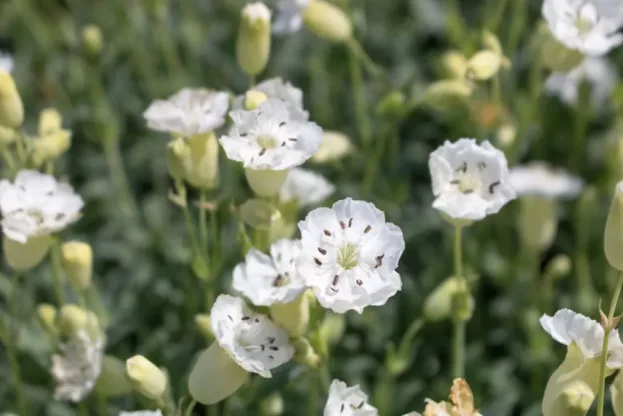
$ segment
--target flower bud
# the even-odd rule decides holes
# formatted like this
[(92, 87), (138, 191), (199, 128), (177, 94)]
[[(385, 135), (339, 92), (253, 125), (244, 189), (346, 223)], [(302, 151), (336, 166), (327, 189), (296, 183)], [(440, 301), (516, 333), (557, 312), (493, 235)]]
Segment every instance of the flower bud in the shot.
[(35, 267), (44, 259), (52, 243), (51, 236), (32, 237), (27, 240), (24, 244), (10, 239), (5, 236), (3, 239), (3, 251), (6, 263), (13, 269), (21, 271), (25, 271)]
[(0, 70), (0, 125), (10, 128), (15, 129), (19, 128), (22, 125), (24, 117), (24, 110), (22, 100), (14, 81), (10, 74), (4, 70)]
[(401, 92), (397, 91), (392, 91), (386, 95), (379, 103), (376, 108), (376, 112), (381, 115), (388, 117), (400, 117), (405, 110), (405, 105), (406, 99), (405, 95)]
[(270, 306), (270, 314), (273, 321), (287, 331), (290, 336), (295, 337), (304, 335), (307, 331), (310, 317), (309, 302), (309, 296), (305, 293), (303, 293), (290, 303), (276, 303)]
[(523, 244), (532, 251), (540, 253), (548, 249), (551, 245), (555, 237), (557, 230), (557, 217), (555, 201), (549, 198), (527, 197), (522, 197), (520, 200), (520, 214), (518, 220), (518, 225)]
[(315, 350), (308, 339), (300, 337), (291, 342), (295, 350), (293, 361), (314, 368), (318, 367), (322, 361), (321, 357)]
[[(449, 318), (452, 314), (453, 300), (459, 289), (459, 278), (451, 277), (443, 281), (425, 300), (423, 312), (425, 318), (432, 322), (437, 322)], [(470, 310), (473, 310), (474, 306), (474, 298), (469, 293), (468, 300)]]
[(97, 25), (92, 24), (85, 26), (82, 30), (82, 40), (86, 50), (90, 54), (94, 55), (98, 55), (101, 51), (103, 44), (102, 34), (100, 29)]
[(242, 21), (239, 29), (236, 52), (238, 63), (245, 73), (251, 76), (255, 76), (264, 70), (267, 64), (269, 58), (271, 45), (271, 23), (270, 25), (271, 14), (270, 10), (261, 2), (255, 2), (244, 7), (242, 11)]
[(68, 130), (59, 130), (54, 133), (39, 137), (33, 144), (33, 157), (35, 164), (39, 165), (46, 162), (56, 160), (66, 152), (68, 151), (71, 145), (72, 132)]
[(126, 360), (126, 376), (135, 389), (144, 396), (154, 400), (162, 398), (167, 388), (167, 379), (165, 373), (143, 356), (136, 355)]
[(178, 138), (168, 143), (167, 148), (167, 164), (169, 175), (176, 180), (182, 180), (186, 177), (186, 172), (191, 170), (191, 152), (190, 148), (184, 139)]
[(4, 127), (0, 125), (0, 150), (1, 150), (6, 147), (13, 143), (14, 143), (18, 136), (16, 131), (10, 128)]
[(250, 187), (257, 196), (265, 198), (270, 198), (278, 195), (288, 175), (289, 170), (255, 170), (247, 168), (245, 171), (245, 176)]
[(260, 406), (261, 413), (260, 414), (268, 416), (278, 416), (284, 414), (284, 402), (282, 396), (278, 393), (273, 393), (261, 401)]
[(92, 277), (93, 259), (93, 253), (90, 245), (84, 242), (72, 241), (63, 244), (61, 247), (61, 256), (62, 266), (70, 284), (78, 292), (82, 292), (90, 286)]
[(254, 90), (250, 90), (245, 93), (244, 102), (244, 109), (247, 111), (251, 111), (257, 109), (262, 103), (268, 99), (266, 94), (260, 91)]
[(558, 398), (553, 405), (551, 415), (554, 416), (582, 416), (586, 415), (591, 407), (596, 395), (595, 394), (588, 384), (580, 380), (576, 380), (568, 385), (560, 394)]
[(478, 52), (473, 56), (470, 59), (467, 64), (467, 70), (466, 74), (469, 78), (483, 81), (491, 78), (497, 74), (500, 68), (501, 62), (501, 57), (491, 50), (483, 50)]
[(194, 318), (195, 323), (200, 332), (206, 340), (211, 341), (215, 338), (212, 330), (211, 322), (211, 318), (209, 314), (197, 314)]
[(84, 330), (94, 339), (101, 335), (101, 330), (96, 317), (92, 312), (73, 304), (67, 304), (62, 306), (60, 310), (59, 327), (61, 331), (65, 336), (70, 337), (80, 330)]
[(432, 107), (439, 110), (444, 110), (455, 106), (460, 103), (464, 103), (467, 98), (472, 94), (472, 87), (466, 82), (459, 80), (441, 80), (433, 83), (429, 85), (426, 91), (426, 103)]
[(483, 45), (484, 45), (486, 49), (490, 50), (499, 56), (503, 56), (503, 50), (500, 42), (497, 36), (489, 31), (485, 30), (482, 36)]
[(324, 131), (322, 141), (319, 149), (311, 159), (313, 162), (320, 163), (324, 163), (341, 159), (347, 155), (353, 153), (354, 147), (349, 138), (349, 137), (342, 133), (333, 131)]
[(186, 173), (186, 181), (194, 187), (206, 189), (213, 189), (218, 187), (219, 179), (219, 163), (218, 159), (219, 153), (219, 144), (213, 132), (206, 133), (189, 137), (187, 142), (190, 150), (190, 168)]
[(37, 305), (37, 314), (40, 322), (42, 326), (48, 333), (52, 334), (56, 334), (58, 330), (56, 325), (57, 309), (52, 305), (46, 303)]
[(339, 42), (344, 42), (350, 39), (352, 35), (352, 25), (349, 19), (344, 12), (334, 5), (323, 0), (311, 0), (304, 12), (303, 17), (304, 24), (313, 32), (318, 36), (330, 41)]
[(105, 355), (102, 361), (102, 369), (94, 388), (95, 392), (101, 396), (110, 398), (115, 397), (120, 397), (129, 395), (133, 390), (133, 386), (126, 377), (125, 372), (125, 365), (123, 361), (113, 356)]
[(497, 132), (497, 142), (501, 148), (507, 149), (511, 147), (515, 142), (517, 135), (517, 129), (514, 125), (509, 123), (510, 124), (504, 124), (500, 126)]
[(246, 224), (255, 229), (264, 230), (271, 229), (273, 224), (281, 217), (281, 214), (275, 206), (264, 200), (256, 199), (250, 199), (240, 206), (240, 219)]
[(40, 136), (43, 136), (55, 133), (62, 129), (62, 115), (54, 108), (45, 108), (41, 113), (39, 117), (39, 121), (38, 130)]
[(539, 40), (536, 42), (539, 46), (540, 58), (544, 66), (556, 72), (567, 72), (576, 67), (583, 61), (584, 57), (579, 51), (566, 48), (563, 44), (554, 37), (545, 24), (545, 26), (538, 32)]
[(611, 205), (606, 224), (604, 238), (604, 249), (606, 258), (610, 265), (619, 271), (623, 271), (623, 181), (618, 183), (615, 189), (615, 194)]
[(467, 69), (467, 60), (463, 53), (459, 51), (449, 51), (443, 55), (442, 60), (442, 65), (447, 76), (451, 78), (458, 79), (463, 79), (466, 73)]

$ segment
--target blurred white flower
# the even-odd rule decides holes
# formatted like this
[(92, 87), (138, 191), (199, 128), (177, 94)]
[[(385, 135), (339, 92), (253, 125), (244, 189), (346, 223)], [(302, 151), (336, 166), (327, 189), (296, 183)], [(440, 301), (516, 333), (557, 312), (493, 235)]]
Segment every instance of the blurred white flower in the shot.
[(296, 33), (301, 28), (303, 21), (303, 15), (304, 11), (309, 4), (311, 0), (280, 0), (277, 4), (277, 13), (276, 18), (272, 26), (273, 33), (281, 35)]
[(348, 387), (347, 384), (335, 378), (330, 385), (328, 399), (322, 416), (377, 416), (379, 411), (368, 403), (368, 397), (361, 389), (358, 384), (352, 387)]
[(125, 411), (121, 411), (118, 416), (162, 416), (162, 413), (160, 409), (152, 411), (153, 410), (132, 411), (131, 412)]
[(318, 208), (309, 213), (305, 219), (298, 224), (302, 238), (303, 252), (299, 266), (299, 271), (305, 278), (308, 286), (312, 288), (320, 304), (338, 313), (354, 310), (361, 313), (366, 306), (372, 305), (377, 306), (382, 305), (401, 288), (401, 279), (396, 270), (401, 255), (405, 247), (403, 235), (399, 227), (391, 223), (386, 223), (384, 213), (376, 208), (372, 203), (357, 201), (347, 198), (334, 204), (332, 208)]
[(241, 368), (249, 372), (258, 373), (263, 377), (271, 378), (271, 370), (289, 361), (294, 353), (294, 348), (290, 345), (286, 331), (276, 325), (266, 316), (253, 312), (241, 298), (225, 295), (220, 295), (212, 307), (211, 314), (212, 329), (217, 342)]
[(341, 159), (353, 151), (354, 147), (349, 138), (343, 133), (332, 131), (324, 131), (322, 142), (318, 151), (312, 158), (312, 161), (319, 163), (324, 163)]
[(243, 17), (251, 23), (253, 23), (257, 20), (265, 21), (266, 22), (270, 22), (271, 16), (271, 12), (269, 8), (263, 3), (258, 1), (258, 2), (251, 3), (245, 6), (242, 11)]
[(297, 271), (296, 262), (301, 253), (301, 244), (299, 240), (281, 239), (271, 245), (270, 256), (252, 248), (247, 254), (244, 262), (236, 266), (233, 275), (233, 288), (249, 299), (254, 304), (260, 306), (269, 306), (276, 303), (287, 303), (292, 301), (306, 289), (304, 280)]
[[(604, 330), (599, 323), (585, 316), (568, 309), (563, 309), (556, 312), (553, 317), (544, 314), (540, 319), (541, 325), (552, 338), (558, 342), (565, 345), (575, 344), (580, 350), (585, 360), (597, 357), (601, 355), (602, 346), (604, 334)], [(609, 335), (609, 340), (607, 364), (608, 368), (613, 369), (617, 369), (623, 367), (623, 344), (619, 337), (618, 330), (612, 330)]]
[(443, 212), (453, 219), (466, 220), (480, 220), (488, 215), (497, 213), (505, 204), (516, 197), (515, 192), (508, 182), (508, 170), (506, 158), (503, 153), (486, 141), (478, 145), (474, 139), (463, 138), (453, 143), (447, 142), (432, 153), (429, 158), (429, 167), (432, 178), (432, 186), (435, 199), (433, 207)]
[(544, 0), (542, 8), (542, 13), (547, 22), (551, 32), (558, 40), (568, 48), (576, 50), (586, 55), (603, 55), (623, 42), (623, 34), (616, 33), (623, 25), (623, 6), (619, 0)]
[(244, 167), (256, 170), (285, 170), (301, 165), (318, 151), (322, 138), (322, 130), (317, 124), (307, 121), (303, 114), (290, 104), (275, 98), (264, 101), (257, 109), (251, 111), (237, 110), (230, 113), (234, 125), (229, 136), (222, 136), (219, 140), (225, 152), (229, 159), (243, 163)]
[(76, 332), (72, 338), (67, 343), (62, 345), (60, 354), (56, 354), (52, 356), (52, 367), (51, 372), (56, 382), (56, 386), (54, 395), (56, 400), (64, 400), (76, 403), (81, 401), (93, 389), (101, 371), (102, 366), (104, 342), (101, 336), (93, 340), (84, 329)]
[(577, 197), (582, 192), (584, 185), (582, 179), (562, 169), (554, 169), (548, 164), (544, 162), (532, 162), (528, 164), (510, 169), (509, 177), (509, 181), (518, 196), (531, 196), (556, 199), (560, 198), (565, 199), (572, 199)]
[(7, 180), (0, 181), (0, 209), (3, 218), (1, 224), (5, 236), (20, 243), (25, 243), (29, 238), (43, 236), (60, 231), (78, 219), (84, 203), (81, 197), (77, 195), (69, 184), (57, 182), (54, 177), (31, 170), (22, 170), (18, 174), (13, 183)]
[(598, 108), (604, 105), (607, 101), (618, 80), (618, 76), (615, 68), (609, 61), (603, 58), (593, 57), (588, 57), (577, 67), (567, 73), (554, 73), (549, 76), (545, 85), (545, 89), (549, 94), (558, 96), (562, 101), (569, 105), (574, 105), (578, 100), (580, 84), (584, 81), (589, 82), (591, 89), (591, 100), (594, 107)]
[(14, 59), (12, 55), (10, 53), (6, 52), (0, 51), (0, 70), (3, 70), (11, 74), (14, 68)]
[(149, 128), (158, 131), (166, 132), (176, 135), (185, 137), (204, 133), (215, 130), (225, 124), (225, 118), (229, 105), (229, 95), (225, 92), (217, 92), (213, 90), (184, 88), (166, 100), (155, 100), (148, 108), (143, 115), (147, 122)]
[[(294, 86), (289, 82), (285, 82), (281, 77), (277, 77), (262, 82), (253, 87), (252, 90), (261, 92), (269, 98), (277, 98), (289, 104), (302, 111), (308, 117), (308, 113), (303, 109), (303, 94), (302, 90)], [(244, 95), (237, 96), (232, 107), (233, 110), (238, 110), (244, 108)]]
[(322, 202), (335, 192), (335, 187), (326, 179), (322, 176), (312, 171), (300, 168), (295, 168), (289, 171), (288, 176), (280, 192), (280, 202), (285, 203), (296, 200), (301, 207), (311, 206), (316, 205)]

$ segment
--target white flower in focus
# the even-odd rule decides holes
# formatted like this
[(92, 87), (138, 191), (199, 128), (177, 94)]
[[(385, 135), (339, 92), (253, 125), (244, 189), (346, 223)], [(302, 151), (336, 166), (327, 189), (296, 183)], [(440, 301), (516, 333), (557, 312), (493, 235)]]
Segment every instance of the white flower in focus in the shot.
[(379, 411), (368, 403), (368, 397), (361, 389), (358, 384), (352, 387), (348, 387), (346, 383), (336, 379), (331, 382), (328, 399), (322, 416), (377, 416)]
[(125, 411), (121, 411), (118, 416), (162, 416), (162, 412), (159, 409), (154, 411), (150, 410), (135, 411), (129, 412)]
[(287, 303), (292, 301), (305, 290), (305, 282), (297, 271), (296, 262), (301, 252), (301, 244), (299, 240), (293, 240), (281, 239), (271, 245), (270, 256), (252, 248), (247, 254), (244, 262), (236, 266), (233, 275), (233, 288), (249, 299), (254, 304), (260, 306), (269, 306), (276, 303)]
[(77, 195), (69, 184), (57, 182), (54, 177), (31, 170), (22, 170), (18, 174), (13, 183), (7, 180), (0, 181), (0, 210), (2, 214), (2, 229), (7, 238), (24, 244), (29, 238), (48, 235), (62, 230), (79, 218), (84, 203), (81, 197)]
[(480, 220), (488, 215), (497, 213), (505, 204), (516, 197), (515, 192), (508, 182), (508, 170), (506, 158), (503, 153), (486, 141), (478, 145), (474, 139), (463, 138), (453, 143), (447, 142), (432, 153), (429, 158), (429, 167), (432, 178), (432, 186), (435, 199), (433, 207), (443, 212), (452, 218), (463, 220)]
[(157, 100), (150, 105), (143, 115), (147, 122), (149, 128), (156, 130), (186, 137), (212, 131), (224, 125), (226, 115), (229, 105), (229, 95), (225, 92), (220, 92), (204, 89), (196, 89), (184, 88), (166, 100)]
[(557, 39), (568, 48), (576, 50), (586, 55), (603, 55), (623, 42), (623, 35), (617, 32), (623, 25), (623, 4), (618, 0), (544, 0), (542, 8), (542, 13), (548, 24), (550, 30)]
[(317, 205), (326, 199), (335, 192), (335, 187), (322, 176), (314, 172), (300, 168), (295, 168), (289, 171), (288, 176), (280, 192), (280, 202), (285, 203), (296, 200), (301, 207)]
[(241, 298), (225, 295), (220, 295), (212, 307), (211, 314), (212, 329), (217, 342), (241, 368), (249, 372), (257, 373), (266, 378), (271, 378), (271, 370), (289, 361), (294, 353), (294, 348), (290, 345), (286, 331), (276, 325), (266, 316), (253, 312)]
[[(580, 350), (585, 360), (591, 359), (601, 355), (602, 346), (604, 335), (604, 330), (599, 323), (585, 316), (568, 309), (563, 309), (556, 312), (553, 317), (544, 314), (539, 320), (541, 325), (552, 338), (562, 344), (566, 345), (575, 344)], [(609, 369), (617, 369), (623, 367), (623, 344), (619, 337), (618, 330), (612, 330), (609, 335), (608, 355), (606, 364)]]
[(0, 70), (3, 70), (9, 73), (12, 73), (14, 68), (14, 59), (13, 57), (10, 53), (6, 52), (0, 51)]
[(545, 85), (545, 89), (549, 94), (558, 96), (562, 101), (568, 105), (572, 105), (576, 104), (579, 94), (579, 89), (583, 81), (589, 82), (591, 89), (591, 101), (594, 107), (598, 108), (604, 105), (607, 101), (618, 80), (617, 72), (612, 64), (604, 58), (588, 57), (577, 67), (567, 73), (554, 73), (549, 76)]
[(509, 182), (515, 191), (519, 196), (531, 196), (556, 199), (571, 199), (575, 198), (582, 192), (584, 185), (582, 179), (572, 174), (561, 169), (554, 169), (546, 163), (542, 162), (533, 162), (529, 164), (512, 168), (509, 174)]
[(281, 35), (296, 33), (301, 28), (303, 21), (303, 15), (304, 11), (309, 4), (311, 0), (279, 0), (277, 7), (278, 12), (275, 20), (272, 26), (273, 33)]
[(386, 223), (384, 213), (376, 208), (372, 203), (357, 201), (348, 198), (335, 203), (332, 208), (319, 208), (312, 211), (298, 225), (301, 232), (303, 249), (299, 269), (321, 305), (338, 313), (354, 310), (361, 313), (366, 306), (372, 305), (377, 306), (382, 305), (401, 288), (401, 280), (399, 274), (395, 271), (405, 246), (403, 235), (399, 227), (391, 223)]
[(222, 136), (219, 140), (229, 159), (243, 163), (244, 167), (256, 170), (285, 170), (301, 165), (318, 151), (322, 138), (322, 129), (316, 124), (308, 121), (303, 114), (290, 104), (278, 99), (267, 99), (258, 108), (252, 111), (237, 110), (230, 113), (234, 124), (229, 136)]
[(73, 337), (67, 343), (62, 345), (60, 354), (53, 355), (51, 372), (56, 382), (56, 386), (54, 395), (56, 400), (64, 400), (76, 403), (81, 401), (93, 388), (100, 374), (102, 366), (104, 342), (100, 336), (95, 341), (90, 337), (86, 331), (82, 330), (75, 333)]

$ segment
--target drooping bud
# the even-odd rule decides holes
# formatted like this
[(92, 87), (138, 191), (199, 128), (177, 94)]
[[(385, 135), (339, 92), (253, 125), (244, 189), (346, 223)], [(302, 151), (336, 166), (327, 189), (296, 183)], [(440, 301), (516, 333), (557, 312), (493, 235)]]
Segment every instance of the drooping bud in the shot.
[(334, 131), (324, 131), (322, 142), (318, 151), (311, 159), (313, 162), (320, 163), (324, 163), (341, 159), (354, 151), (354, 147), (349, 137), (342, 133)]
[(191, 152), (190, 148), (185, 140), (181, 138), (178, 138), (168, 143), (167, 148), (167, 164), (169, 175), (176, 180), (184, 180), (187, 171), (190, 171), (191, 163)]
[(260, 91), (254, 90), (250, 90), (245, 93), (244, 102), (244, 109), (247, 111), (252, 111), (258, 108), (262, 103), (268, 99), (267, 95)]
[(318, 36), (333, 42), (344, 42), (350, 39), (352, 35), (352, 25), (350, 20), (344, 12), (334, 5), (323, 0), (312, 0), (304, 11), (303, 18), (304, 24), (313, 32)]
[(397, 91), (393, 91), (384, 96), (384, 97), (379, 103), (376, 108), (377, 113), (386, 117), (400, 117), (404, 113), (405, 109), (405, 105), (406, 99), (405, 95), (401, 92)]
[(23, 103), (12, 76), (6, 71), (0, 69), (0, 125), (13, 129), (17, 129), (22, 125), (24, 118), (24, 112)]
[(238, 62), (243, 71), (251, 76), (255, 76), (264, 70), (267, 64), (269, 58), (271, 46), (271, 12), (262, 2), (255, 2), (244, 7), (242, 11), (242, 19), (238, 35), (236, 53)]
[(522, 197), (520, 200), (520, 214), (518, 220), (519, 231), (524, 245), (532, 251), (539, 253), (548, 249), (551, 245), (555, 237), (557, 229), (557, 217), (555, 201), (549, 198), (527, 197)]
[(214, 341), (214, 335), (212, 329), (211, 322), (211, 318), (209, 314), (197, 314), (194, 318), (197, 327), (206, 340), (210, 341)]
[(93, 253), (90, 245), (84, 242), (72, 241), (63, 244), (61, 247), (61, 256), (62, 266), (70, 284), (76, 291), (81, 292), (88, 288), (91, 284), (93, 264)]
[(470, 59), (467, 64), (466, 76), (469, 78), (483, 81), (491, 78), (497, 74), (501, 65), (501, 59), (499, 55), (490, 50), (483, 50), (478, 52), (473, 56)]
[(42, 326), (48, 333), (52, 334), (56, 334), (58, 330), (56, 325), (57, 309), (52, 305), (46, 303), (37, 305), (37, 314), (40, 322)]
[(265, 198), (273, 197), (278, 195), (288, 175), (289, 170), (261, 170), (245, 169), (245, 174), (248, 184), (256, 195)]
[(167, 388), (167, 378), (163, 371), (142, 355), (135, 355), (127, 360), (125, 365), (126, 375), (130, 382), (137, 391), (146, 397), (157, 400), (162, 398)]
[(444, 54), (442, 58), (442, 65), (447, 76), (451, 78), (460, 80), (464, 78), (467, 70), (467, 60), (464, 54), (459, 51), (449, 51)]
[(60, 310), (59, 325), (60, 330), (65, 336), (70, 337), (80, 330), (84, 330), (94, 339), (102, 335), (102, 333), (96, 316), (91, 312), (83, 308), (73, 304), (67, 304), (62, 306)]
[(606, 224), (604, 238), (604, 249), (606, 258), (610, 265), (619, 271), (623, 271), (623, 181), (618, 183), (615, 189), (615, 194), (610, 209)]
[(290, 303), (276, 303), (270, 306), (270, 314), (273, 321), (287, 331), (290, 336), (295, 337), (304, 335), (307, 331), (310, 317), (309, 302), (309, 296), (307, 293), (303, 293)]
[(50, 236), (32, 237), (27, 240), (24, 244), (10, 239), (5, 236), (3, 239), (3, 249), (5, 260), (10, 267), (16, 270), (24, 271), (35, 267), (44, 259), (52, 243), (52, 239)]
[(187, 142), (190, 150), (190, 168), (186, 173), (186, 181), (193, 186), (205, 189), (213, 189), (219, 186), (219, 145), (215, 135), (212, 131), (204, 134), (189, 137)]
[(425, 100), (428, 105), (439, 110), (446, 110), (464, 102), (472, 94), (472, 87), (466, 82), (459, 80), (440, 80), (429, 85), (426, 91), (426, 96)]
[(82, 40), (86, 50), (89, 54), (94, 55), (99, 55), (102, 49), (103, 43), (103, 39), (102, 34), (100, 29), (97, 25), (91, 24), (86, 26), (82, 30)]

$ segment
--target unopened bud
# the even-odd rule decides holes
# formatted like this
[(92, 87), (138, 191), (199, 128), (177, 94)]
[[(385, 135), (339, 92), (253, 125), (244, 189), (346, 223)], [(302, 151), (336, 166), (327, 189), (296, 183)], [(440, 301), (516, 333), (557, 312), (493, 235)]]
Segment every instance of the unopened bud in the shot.
[(68, 151), (71, 145), (71, 141), (72, 133), (67, 130), (59, 130), (54, 133), (39, 137), (33, 144), (33, 158), (36, 165), (40, 165), (46, 162), (56, 160), (66, 152)]
[(483, 81), (491, 78), (497, 74), (500, 68), (501, 62), (501, 57), (491, 50), (478, 51), (468, 62), (467, 67), (467, 75), (469, 78)]
[(376, 108), (376, 112), (381, 115), (388, 117), (400, 117), (404, 113), (406, 97), (402, 92), (396, 91), (392, 91), (386, 95), (379, 103)]
[(219, 144), (213, 132), (206, 133), (189, 137), (187, 142), (190, 150), (190, 168), (186, 173), (186, 181), (194, 187), (206, 189), (213, 189), (217, 187), (219, 182)]
[(74, 304), (67, 304), (62, 306), (60, 310), (59, 327), (61, 331), (65, 336), (70, 337), (77, 333), (79, 330), (84, 330), (94, 339), (101, 335), (101, 331), (96, 316), (91, 312)]
[(237, 47), (236, 51), (238, 63), (245, 73), (254, 76), (263, 71), (267, 64), (269, 58), (271, 46), (271, 12), (262, 2), (255, 2), (244, 7), (242, 11), (242, 21), (240, 25), (237, 42)]
[(270, 306), (270, 314), (273, 321), (287, 331), (290, 336), (295, 337), (304, 335), (307, 331), (310, 317), (309, 298), (305, 293), (303, 293), (290, 303), (275, 303)]
[(595, 394), (588, 384), (580, 380), (577, 380), (572, 382), (562, 391), (552, 407), (552, 411), (544, 416), (585, 416), (590, 409), (595, 398)]
[(314, 349), (310, 342), (305, 338), (299, 338), (291, 342), (295, 350), (293, 360), (298, 363), (304, 364), (310, 367), (314, 368), (318, 366), (322, 361), (321, 357)]
[(209, 314), (197, 314), (194, 318), (195, 323), (200, 332), (204, 337), (207, 341), (211, 341), (215, 338), (212, 329), (211, 322), (211, 318)]
[(0, 125), (0, 150), (1, 150), (11, 144), (14, 143), (17, 138), (17, 133), (15, 130)]
[(165, 373), (143, 356), (136, 355), (126, 360), (126, 375), (129, 380), (137, 391), (146, 397), (156, 400), (162, 398), (167, 388), (167, 379)]
[(319, 149), (311, 159), (313, 162), (320, 163), (324, 163), (341, 159), (354, 151), (354, 147), (349, 138), (349, 137), (342, 133), (334, 131), (324, 131), (322, 141)]
[(606, 224), (604, 238), (604, 249), (606, 258), (610, 265), (619, 271), (623, 271), (623, 181), (618, 183), (615, 189), (615, 194), (610, 209)]
[(90, 245), (84, 242), (72, 241), (63, 244), (61, 247), (61, 254), (62, 266), (70, 284), (76, 291), (81, 292), (89, 287), (92, 279), (93, 259), (93, 253)]
[(445, 53), (442, 59), (442, 64), (445, 72), (450, 78), (459, 79), (463, 79), (466, 73), (467, 69), (467, 60), (464, 54), (458, 51), (450, 51)]
[(268, 99), (266, 94), (260, 91), (254, 90), (250, 90), (245, 93), (244, 102), (244, 109), (247, 111), (251, 111), (257, 109), (262, 103)]
[(40, 136), (43, 136), (55, 133), (62, 129), (62, 115), (54, 108), (45, 108), (41, 113), (39, 117), (39, 122), (38, 131)]
[(260, 404), (261, 414), (268, 416), (278, 416), (284, 414), (284, 402), (281, 394), (277, 393), (273, 393), (262, 400)]
[(98, 55), (101, 51), (103, 44), (103, 39), (102, 34), (100, 28), (96, 25), (93, 24), (85, 26), (82, 30), (82, 39), (87, 52), (93, 55)]
[(24, 119), (24, 112), (23, 103), (12, 76), (7, 72), (3, 70), (0, 70), (0, 125), (10, 128), (15, 129), (19, 128), (22, 124)]
[(482, 38), (483, 44), (486, 48), (490, 50), (499, 56), (503, 56), (503, 50), (500, 42), (497, 36), (490, 32), (486, 30), (483, 33)]
[(240, 217), (243, 222), (254, 229), (267, 230), (271, 228), (273, 223), (281, 217), (281, 213), (276, 206), (263, 199), (250, 199), (240, 206)]
[(323, 0), (312, 0), (306, 8), (303, 15), (303, 21), (308, 28), (318, 36), (330, 41), (339, 42), (344, 42), (350, 39), (352, 35), (352, 25), (350, 20), (344, 12), (334, 5)]
[(3, 239), (3, 251), (6, 263), (13, 269), (23, 271), (28, 270), (40, 264), (48, 252), (52, 242), (51, 236), (31, 237), (24, 243), (18, 242), (10, 239), (5, 236)]
[(287, 177), (289, 170), (255, 170), (247, 168), (245, 170), (245, 174), (248, 184), (256, 195), (260, 197), (267, 198), (273, 197), (278, 195)]
[(57, 330), (56, 321), (57, 313), (57, 309), (52, 305), (46, 303), (37, 305), (37, 314), (40, 322), (42, 326), (47, 332), (52, 334), (56, 334)]
[[(423, 312), (425, 318), (432, 322), (437, 322), (449, 318), (453, 312), (453, 300), (459, 289), (460, 283), (460, 279), (456, 277), (450, 277), (443, 281), (425, 300)], [(468, 297), (468, 306), (470, 316), (474, 306), (474, 300), (470, 293)]]
[(173, 179), (182, 180), (186, 177), (186, 172), (190, 170), (191, 164), (191, 152), (190, 148), (184, 139), (178, 138), (168, 143), (167, 148), (167, 165), (169, 174)]
[(559, 254), (550, 261), (546, 267), (545, 272), (545, 276), (548, 276), (554, 280), (562, 278), (566, 276), (570, 273), (571, 269), (571, 260), (568, 255), (564, 254)]
[(497, 130), (497, 140), (500, 147), (504, 148), (508, 148), (512, 146), (515, 142), (517, 135), (517, 128), (512, 124), (504, 124)]
[(460, 103), (464, 103), (467, 98), (472, 94), (472, 87), (466, 82), (459, 80), (442, 80), (429, 85), (426, 91), (426, 103), (436, 109), (442, 110), (454, 107), (455, 106)]

